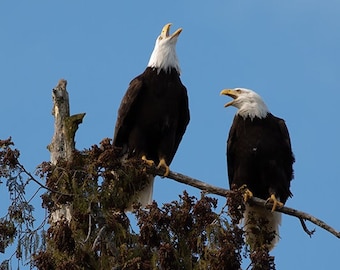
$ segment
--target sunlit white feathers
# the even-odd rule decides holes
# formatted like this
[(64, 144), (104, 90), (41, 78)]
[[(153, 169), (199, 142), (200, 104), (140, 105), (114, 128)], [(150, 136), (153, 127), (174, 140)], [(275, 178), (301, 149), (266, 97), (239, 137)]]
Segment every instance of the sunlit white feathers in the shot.
[(243, 117), (244, 118), (251, 117), (249, 118), (253, 119), (256, 117), (261, 118), (265, 118), (269, 112), (268, 108), (263, 100), (260, 95), (259, 95), (255, 92), (249, 89), (241, 88), (235, 88), (233, 90), (237, 96), (234, 99), (230, 105), (234, 106), (234, 107), (238, 108), (237, 114)]
[(172, 68), (176, 69), (179, 74), (180, 72), (180, 68), (179, 63), (176, 52), (176, 45), (178, 38), (179, 34), (181, 33), (182, 29), (180, 28), (171, 35), (169, 35), (169, 32), (171, 24), (166, 24), (163, 28), (161, 33), (156, 40), (155, 46), (150, 58), (148, 65), (148, 67), (155, 68), (160, 72), (162, 68), (165, 72), (169, 72)]

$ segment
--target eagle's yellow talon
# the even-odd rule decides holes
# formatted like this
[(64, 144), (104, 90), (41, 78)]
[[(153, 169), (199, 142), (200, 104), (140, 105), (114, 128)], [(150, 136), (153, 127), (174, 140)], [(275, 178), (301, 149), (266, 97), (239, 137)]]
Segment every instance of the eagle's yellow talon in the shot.
[(253, 197), (253, 193), (247, 188), (247, 185), (242, 185), (239, 189), (241, 192), (242, 190), (244, 202), (246, 202), (251, 198)]
[(246, 189), (243, 195), (244, 201), (245, 202), (246, 202), (253, 197), (253, 193), (248, 189)]
[(169, 175), (170, 169), (168, 165), (167, 166), (166, 162), (164, 158), (162, 158), (159, 163), (157, 167), (157, 169), (161, 168), (162, 166), (165, 170), (165, 172), (163, 176), (166, 177)]
[(272, 203), (273, 205), (271, 211), (272, 212), (274, 212), (277, 208), (281, 208), (285, 205), (278, 200), (277, 199), (273, 193), (266, 201), (265, 204)]
[(147, 159), (145, 155), (144, 156), (143, 154), (142, 159), (148, 166), (154, 166), (154, 161), (152, 160)]

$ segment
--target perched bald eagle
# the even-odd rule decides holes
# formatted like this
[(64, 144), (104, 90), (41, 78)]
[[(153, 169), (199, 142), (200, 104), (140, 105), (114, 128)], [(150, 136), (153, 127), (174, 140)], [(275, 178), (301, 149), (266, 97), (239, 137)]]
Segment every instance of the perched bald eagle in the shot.
[[(129, 158), (134, 157), (140, 158), (150, 165), (154, 164), (165, 168), (165, 177), (169, 172), (169, 166), (172, 161), (180, 143), (190, 119), (188, 104), (188, 98), (186, 88), (182, 83), (180, 77), (180, 68), (178, 59), (176, 53), (176, 44), (182, 29), (180, 28), (171, 35), (169, 34), (171, 23), (164, 26), (160, 34), (156, 40), (155, 46), (145, 71), (131, 81), (126, 93), (121, 102), (115, 129), (113, 142), (114, 146), (122, 148), (123, 154)], [(150, 176), (150, 182), (148, 186), (138, 194), (138, 201), (144, 206), (151, 203), (152, 199), (154, 176)]]
[[(253, 196), (258, 197), (273, 203), (273, 208), (271, 212), (270, 211), (260, 207), (246, 205), (245, 218), (245, 228), (247, 241), (251, 248), (265, 244), (270, 251), (278, 241), (279, 226), (281, 222), (281, 213), (273, 211), (278, 207), (283, 206), (288, 198), (293, 195), (290, 191), (290, 183), (293, 178), (293, 164), (295, 160), (291, 147), (290, 137), (284, 120), (273, 115), (269, 111), (266, 105), (260, 96), (252, 90), (240, 88), (222, 90), (221, 94), (230, 96), (233, 100), (225, 104), (225, 107), (233, 106), (238, 109), (234, 118), (229, 134), (227, 145), (227, 163), (229, 182), (231, 187), (235, 185), (240, 188), (246, 184), (248, 196)], [(269, 241), (265, 237), (261, 237), (260, 229), (266, 222), (265, 231), (274, 233)]]

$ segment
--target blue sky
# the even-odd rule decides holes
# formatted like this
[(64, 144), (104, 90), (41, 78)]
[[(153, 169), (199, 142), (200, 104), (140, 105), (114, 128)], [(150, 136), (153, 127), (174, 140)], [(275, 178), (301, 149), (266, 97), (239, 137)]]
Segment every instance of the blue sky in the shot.
[[(244, 87), (253, 89), (263, 97), (272, 113), (285, 119), (289, 130), (296, 159), (295, 176), (291, 189), (294, 195), (285, 205), (310, 213), (320, 218), (335, 228), (340, 229), (340, 218), (337, 212), (340, 168), (339, 164), (340, 132), (339, 118), (340, 52), (340, 2), (335, 0), (287, 0), (283, 1), (265, 0), (191, 1), (77, 1), (1, 1), (0, 6), (0, 41), (1, 113), (0, 139), (12, 136), (17, 148), (21, 150), (21, 161), (31, 172), (43, 161), (49, 160), (49, 153), (46, 148), (53, 136), (53, 126), (51, 90), (61, 77), (67, 79), (72, 114), (87, 112), (76, 137), (77, 149), (83, 149), (98, 143), (105, 137), (112, 137), (119, 104), (131, 79), (142, 72), (146, 67), (156, 39), (165, 23), (173, 22), (172, 32), (180, 27), (184, 28), (176, 45), (182, 71), (182, 81), (188, 89), (191, 114), (191, 121), (170, 169), (218, 186), (228, 187), (226, 173), (225, 145), (228, 132), (236, 109), (223, 107), (229, 98), (218, 94), (223, 88)], [(339, 239), (317, 227), (315, 234), (311, 239), (304, 233), (298, 220), (284, 215), (281, 230), (281, 240), (273, 252), (276, 262), (277, 269), (336, 269), (338, 265)], [(199, 190), (185, 186), (171, 180), (157, 178), (153, 198), (160, 204), (177, 199), (185, 188), (192, 195), (199, 196)], [(8, 195), (5, 186), (0, 185), (1, 205), (6, 205)], [(35, 208), (40, 209), (41, 202), (39, 197), (34, 200)], [(39, 220), (44, 214), (43, 210), (36, 213)], [(0, 261), (10, 256), (0, 254)], [(316, 227), (311, 224), (307, 224), (311, 230)], [(32, 184), (32, 192), (38, 188)], [(4, 213), (5, 209), (0, 209), (0, 216)], [(220, 198), (220, 205), (226, 201)]]

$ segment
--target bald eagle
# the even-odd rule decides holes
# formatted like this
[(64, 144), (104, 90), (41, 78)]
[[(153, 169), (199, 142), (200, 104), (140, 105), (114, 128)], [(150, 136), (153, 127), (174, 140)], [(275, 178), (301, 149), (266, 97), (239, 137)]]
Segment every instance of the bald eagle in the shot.
[[(250, 196), (258, 197), (273, 203), (272, 211), (259, 207), (246, 205), (246, 209), (244, 215), (245, 229), (247, 241), (252, 249), (257, 246), (265, 244), (270, 251), (279, 240), (278, 231), (281, 220), (281, 213), (273, 211), (278, 207), (282, 206), (292, 194), (290, 190), (290, 183), (293, 178), (293, 164), (295, 160), (292, 150), (289, 133), (284, 120), (273, 115), (269, 111), (266, 105), (260, 96), (252, 90), (241, 88), (234, 89), (225, 89), (221, 91), (222, 95), (230, 96), (233, 100), (225, 104), (225, 107), (233, 106), (238, 109), (234, 118), (229, 134), (227, 142), (227, 163), (229, 183), (231, 187), (234, 185), (239, 188), (245, 185), (247, 189), (246, 196), (246, 200)], [(264, 227), (264, 231), (273, 233), (272, 237), (269, 241), (260, 236), (259, 227)]]
[[(165, 25), (157, 39), (148, 64), (144, 72), (131, 81), (120, 106), (114, 134), (113, 145), (122, 149), (122, 154), (128, 158), (140, 158), (150, 165), (154, 164), (165, 169), (165, 176), (169, 175), (169, 166), (173, 159), (190, 120), (187, 91), (180, 78), (180, 67), (176, 52), (176, 44), (182, 29), (180, 28), (171, 35), (169, 34), (171, 23)], [(150, 183), (138, 195), (138, 201), (143, 207), (152, 202), (154, 176), (150, 175)], [(131, 206), (129, 206), (127, 210), (131, 210)]]

